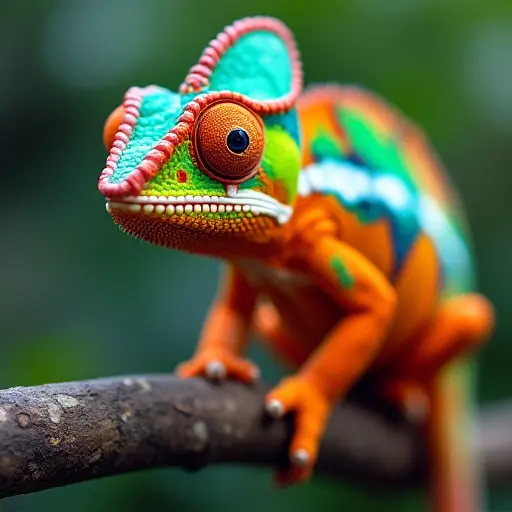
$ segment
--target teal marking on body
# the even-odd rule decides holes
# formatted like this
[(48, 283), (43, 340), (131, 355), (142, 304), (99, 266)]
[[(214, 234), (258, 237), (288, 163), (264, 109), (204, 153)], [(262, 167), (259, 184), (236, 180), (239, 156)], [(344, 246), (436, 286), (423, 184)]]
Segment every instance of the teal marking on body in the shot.
[(139, 115), (134, 130), (126, 147), (123, 151), (118, 162), (116, 169), (109, 179), (110, 183), (120, 183), (139, 165), (147, 154), (175, 124), (182, 110), (182, 105), (180, 95), (165, 89), (159, 88), (143, 97)]
[(331, 259), (331, 266), (335, 273), (339, 281), (343, 288), (349, 290), (354, 286), (355, 282), (355, 278), (350, 272), (341, 258), (337, 256), (333, 256)]
[(267, 31), (255, 31), (242, 36), (221, 58), (215, 68), (210, 81), (209, 91), (229, 90), (238, 92), (257, 100), (269, 100), (279, 98), (288, 93), (292, 79), (292, 67), (287, 48), (285, 44), (277, 35)]
[(336, 159), (344, 156), (341, 146), (338, 140), (331, 136), (330, 132), (322, 127), (319, 127), (314, 137), (311, 142), (311, 148), (312, 154), (321, 158), (331, 158)]

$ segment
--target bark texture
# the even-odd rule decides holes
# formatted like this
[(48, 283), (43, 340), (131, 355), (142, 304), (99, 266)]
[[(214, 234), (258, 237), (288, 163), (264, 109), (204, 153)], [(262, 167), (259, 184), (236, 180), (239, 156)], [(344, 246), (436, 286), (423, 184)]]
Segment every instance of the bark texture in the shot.
[[(235, 463), (274, 466), (287, 463), (286, 450), (292, 427), (291, 417), (278, 421), (269, 420), (263, 413), (264, 386), (250, 387), (231, 382), (215, 385), (200, 379), (180, 380), (171, 376), (129, 376), (31, 387), (19, 387), (0, 391), (0, 498), (51, 488), (98, 477), (158, 466), (177, 466), (190, 470), (217, 463)], [(317, 471), (334, 477), (385, 485), (409, 485), (420, 482), (425, 468), (425, 459), (414, 428), (389, 412), (373, 407), (347, 403), (336, 410), (330, 421), (319, 456)]]

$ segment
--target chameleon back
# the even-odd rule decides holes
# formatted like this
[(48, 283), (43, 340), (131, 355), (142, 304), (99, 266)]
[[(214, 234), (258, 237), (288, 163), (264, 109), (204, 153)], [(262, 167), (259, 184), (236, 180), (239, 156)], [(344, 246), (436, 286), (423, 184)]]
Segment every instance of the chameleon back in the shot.
[(434, 244), (442, 273), (441, 294), (451, 295), (469, 290), (473, 287), (473, 269), (469, 235), (464, 214), (458, 197), (440, 162), (421, 131), (396, 109), (375, 95), (360, 88), (329, 85), (310, 88), (299, 101), (298, 107), (302, 130), (303, 169), (299, 183), (299, 192), (303, 194), (318, 193), (334, 195), (342, 207), (354, 214), (363, 225), (385, 220), (389, 224), (395, 262), (391, 277), (397, 276), (411, 248), (420, 234), (426, 234)]
[[(373, 236), (377, 231), (370, 232), (363, 227), (383, 221), (388, 227), (389, 239), (379, 241), (383, 245), (391, 244), (395, 259), (390, 279), (395, 280), (409, 252), (420, 234), (426, 235), (433, 243), (441, 273), (439, 296), (454, 296), (472, 290), (474, 286), (474, 272), (469, 233), (461, 203), (441, 163), (421, 131), (402, 114), (375, 95), (360, 88), (328, 85), (311, 88), (299, 100), (298, 107), (302, 130), (303, 170), (299, 178), (299, 194), (306, 195), (316, 193), (333, 195), (342, 209), (355, 215), (362, 228), (372, 239), (370, 245), (380, 244)], [(473, 422), (474, 388), (476, 381), (475, 366), (464, 359), (458, 359), (445, 367), (432, 386), (432, 412), (428, 426), (437, 484), (433, 487), (437, 503), (446, 506), (455, 498), (458, 508), (471, 509), (482, 499), (478, 495), (479, 465), (475, 459), (476, 455), (471, 449), (470, 426)], [(468, 490), (468, 482), (472, 482), (472, 494)]]

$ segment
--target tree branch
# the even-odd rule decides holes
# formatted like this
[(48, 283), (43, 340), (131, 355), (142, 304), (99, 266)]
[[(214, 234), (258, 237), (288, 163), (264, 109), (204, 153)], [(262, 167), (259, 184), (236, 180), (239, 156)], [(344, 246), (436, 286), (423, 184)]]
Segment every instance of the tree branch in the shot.
[[(109, 475), (152, 467), (177, 466), (187, 469), (198, 469), (212, 463), (240, 463), (272, 466), (285, 463), (287, 442), (292, 428), (291, 419), (271, 422), (263, 415), (262, 406), (265, 389), (261, 386), (252, 388), (230, 382), (217, 386), (200, 379), (180, 380), (170, 376), (133, 376), (33, 387), (21, 387), (0, 391), (0, 498), (26, 493)], [(404, 485), (418, 481), (426, 464), (413, 428), (392, 415), (360, 406), (347, 404), (338, 408), (330, 421), (319, 457), (317, 471), (337, 477), (374, 483)]]
[[(265, 387), (248, 387), (232, 382), (214, 385), (200, 379), (180, 380), (170, 376), (133, 376), (31, 387), (21, 387), (0, 391), (0, 498), (41, 490), (109, 475), (158, 466), (176, 466), (192, 470), (216, 463), (234, 463), (273, 466), (286, 463), (286, 449), (292, 429), (291, 417), (281, 421), (271, 421), (261, 412)], [(392, 413), (376, 406), (349, 402), (337, 408), (331, 419), (322, 445), (316, 470), (320, 473), (364, 483), (406, 486), (421, 482), (425, 469), (425, 457), (414, 428)], [(483, 456), (486, 472), (492, 483), (510, 485), (512, 474), (512, 404), (489, 407), (485, 410), (479, 425), (478, 449)]]

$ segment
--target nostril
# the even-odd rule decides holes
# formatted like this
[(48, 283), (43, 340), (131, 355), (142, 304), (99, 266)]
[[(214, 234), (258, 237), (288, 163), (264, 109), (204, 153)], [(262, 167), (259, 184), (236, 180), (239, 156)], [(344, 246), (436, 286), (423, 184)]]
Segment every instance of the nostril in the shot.
[(187, 181), (188, 177), (187, 172), (181, 169), (177, 171), (176, 177), (178, 182), (180, 183), (184, 183)]

